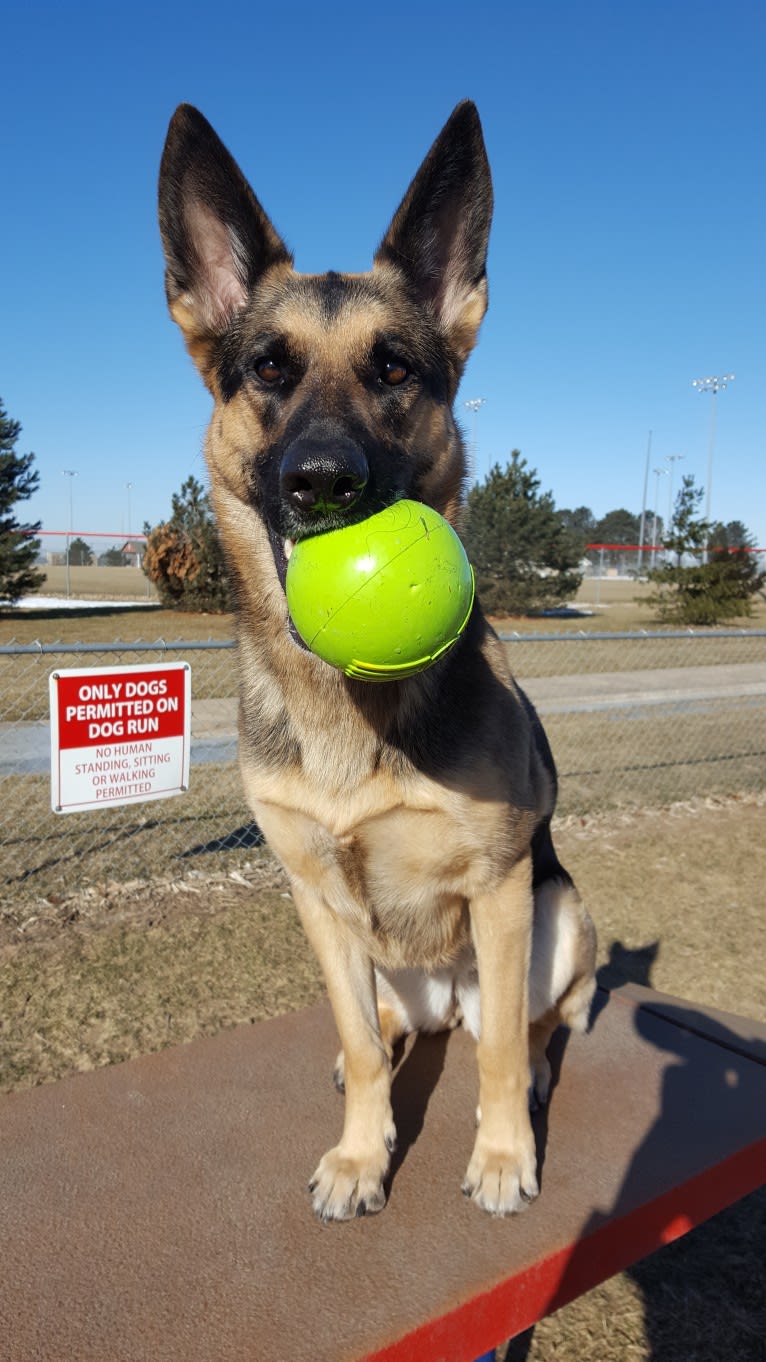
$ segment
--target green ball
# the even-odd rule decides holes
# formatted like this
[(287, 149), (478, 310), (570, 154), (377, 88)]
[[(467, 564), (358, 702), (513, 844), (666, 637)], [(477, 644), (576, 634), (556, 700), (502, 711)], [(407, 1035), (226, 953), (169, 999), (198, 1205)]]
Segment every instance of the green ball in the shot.
[(416, 674), (430, 666), (454, 644), (468, 622), (474, 598), (474, 576), (461, 541), (448, 522), (430, 507), (404, 499), (359, 523), (297, 541), (289, 558), (286, 582), (288, 607), (297, 632), (312, 652), (350, 677), (372, 681), (396, 680)]

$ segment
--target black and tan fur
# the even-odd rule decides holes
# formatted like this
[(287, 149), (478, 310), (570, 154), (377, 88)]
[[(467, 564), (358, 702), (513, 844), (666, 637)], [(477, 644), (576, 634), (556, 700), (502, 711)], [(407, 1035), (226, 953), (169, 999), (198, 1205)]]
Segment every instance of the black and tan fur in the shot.
[(348, 679), (303, 648), (291, 627), (283, 588), (290, 542), (409, 497), (428, 503), (456, 525), (467, 470), (451, 404), (488, 301), (485, 266), (493, 194), (477, 111), (466, 102), (454, 111), (409, 189), (367, 274), (296, 275), (289, 253), (227, 151), (199, 112), (183, 105), (172, 119), (161, 167), (160, 210), (169, 305), (215, 404), (206, 447), (215, 510), (236, 594), (239, 633), (241, 766), (248, 800), (262, 830), (287, 870), (299, 914), (324, 971), (343, 1048), (338, 1070), (346, 1094), (341, 1142), (322, 1158), (310, 1184), (315, 1211), (326, 1221), (380, 1210), (395, 1133), (390, 1097), (392, 1047), (403, 1032), (465, 1024), (478, 1038), (479, 1122), (463, 1191), (495, 1215), (514, 1212), (537, 1194), (535, 1149), (528, 1109), (529, 1070), (538, 1099), (545, 1101), (550, 1074), (544, 1050), (559, 1021), (583, 1029), (593, 989), (594, 933), (571, 880), (556, 858), (549, 831), (556, 784), (551, 754), (536, 715), (508, 672), (504, 650), (476, 606), (464, 635), (452, 651), (421, 676), (380, 685)]

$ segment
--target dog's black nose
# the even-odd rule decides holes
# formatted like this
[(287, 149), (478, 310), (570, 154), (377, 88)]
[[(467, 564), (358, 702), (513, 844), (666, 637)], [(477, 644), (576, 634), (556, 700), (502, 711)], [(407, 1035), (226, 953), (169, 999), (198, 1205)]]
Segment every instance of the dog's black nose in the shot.
[(367, 484), (369, 473), (366, 457), (360, 447), (350, 440), (316, 441), (303, 438), (295, 441), (289, 445), (281, 461), (280, 474), (280, 491), (282, 496), (295, 510), (313, 513), (345, 511), (355, 504)]

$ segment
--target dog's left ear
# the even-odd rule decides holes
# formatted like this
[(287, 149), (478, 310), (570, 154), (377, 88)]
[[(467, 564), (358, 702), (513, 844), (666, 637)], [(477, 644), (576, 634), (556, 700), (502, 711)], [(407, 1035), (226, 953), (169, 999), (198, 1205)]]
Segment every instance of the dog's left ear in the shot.
[(432, 147), (411, 184), (375, 256), (375, 265), (392, 264), (405, 274), (419, 301), (432, 309), (462, 363), (474, 345), (487, 304), (486, 258), (492, 211), (492, 183), (479, 117), (475, 105), (467, 100), (458, 105)]

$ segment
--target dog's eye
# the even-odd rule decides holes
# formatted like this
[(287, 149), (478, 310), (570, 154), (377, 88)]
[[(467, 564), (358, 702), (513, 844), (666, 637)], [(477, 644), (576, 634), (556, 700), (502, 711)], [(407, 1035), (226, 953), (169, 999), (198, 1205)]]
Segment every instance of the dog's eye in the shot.
[(394, 387), (403, 384), (410, 375), (410, 371), (404, 362), (399, 360), (392, 360), (384, 363), (380, 372), (380, 380), (388, 386)]
[(281, 382), (284, 376), (283, 371), (277, 362), (270, 357), (266, 356), (258, 360), (254, 366), (256, 375), (266, 385), (273, 386)]

